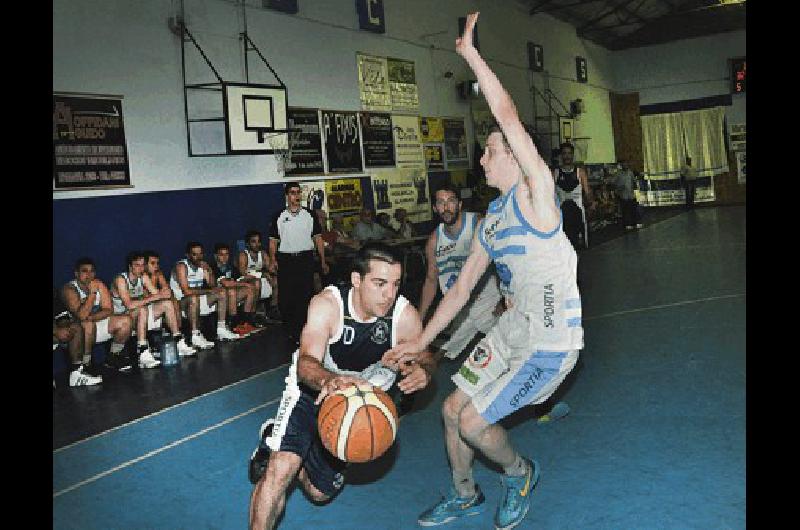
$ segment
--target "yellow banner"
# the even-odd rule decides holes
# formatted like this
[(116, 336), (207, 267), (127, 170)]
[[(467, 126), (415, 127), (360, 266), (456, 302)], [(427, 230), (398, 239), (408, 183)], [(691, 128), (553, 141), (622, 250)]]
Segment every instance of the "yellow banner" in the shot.
[(444, 130), (442, 120), (441, 118), (429, 117), (419, 117), (421, 135), (423, 143), (439, 143), (444, 142)]
[(360, 210), (363, 205), (363, 199), (360, 179), (356, 178), (350, 178), (346, 179), (325, 180), (325, 186), (327, 197), (327, 204), (329, 213), (334, 213), (347, 211)]
[(374, 171), (372, 181), (376, 212), (385, 212), (393, 217), (395, 210), (399, 208), (405, 209), (410, 220), (416, 223), (430, 220), (432, 215), (430, 200), (427, 174), (425, 168), (409, 168)]

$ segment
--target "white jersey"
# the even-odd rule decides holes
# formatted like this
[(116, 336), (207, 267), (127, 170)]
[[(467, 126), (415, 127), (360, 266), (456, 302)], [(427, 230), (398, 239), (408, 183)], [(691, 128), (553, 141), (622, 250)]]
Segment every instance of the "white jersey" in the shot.
[(193, 268), (187, 258), (177, 261), (175, 268), (172, 273), (170, 279), (170, 286), (177, 300), (181, 300), (184, 296), (176, 277), (177, 266), (182, 263), (186, 265), (187, 269), (187, 281), (190, 288), (195, 289), (202, 289), (205, 279), (204, 272), (202, 267)]
[[(88, 296), (88, 293), (82, 290), (77, 280), (70, 281), (70, 283), (76, 290), (80, 298), (81, 305)], [(101, 308), (101, 294), (98, 289), (96, 292), (95, 301), (91, 313), (97, 313)]]
[(251, 256), (249, 250), (245, 249), (245, 253), (247, 258), (247, 264), (246, 273), (251, 273), (256, 272), (261, 273), (264, 267), (262, 252), (260, 249), (257, 254), (257, 259), (254, 260)]
[(541, 232), (532, 227), (524, 217), (516, 200), (516, 184), (508, 193), (491, 202), (479, 228), (479, 240), (490, 257), (495, 263), (500, 282), (501, 291), (512, 300), (511, 313), (508, 317), (527, 329), (527, 338), (531, 352), (536, 350), (561, 351), (583, 348), (583, 331), (581, 323), (581, 300), (577, 285), (577, 255), (563, 231), (561, 221), (553, 231), (547, 233)]
[[(436, 240), (434, 254), (438, 271), (439, 286), (444, 295), (455, 282), (469, 255), (471, 246), (478, 220), (478, 215), (473, 212), (462, 212), (462, 227), (454, 240), (446, 231), (444, 223), (440, 223), (436, 230)], [(495, 305), (501, 298), (493, 268), (489, 267), (473, 290), (477, 298), (493, 298)]]
[[(142, 277), (139, 277), (135, 283), (131, 283), (130, 277), (127, 272), (124, 272), (119, 275), (125, 279), (127, 288), (130, 298), (137, 299), (144, 297), (144, 286)], [(127, 312), (127, 310), (118, 292), (117, 294), (115, 285), (112, 289), (112, 301), (114, 314), (123, 314)]]

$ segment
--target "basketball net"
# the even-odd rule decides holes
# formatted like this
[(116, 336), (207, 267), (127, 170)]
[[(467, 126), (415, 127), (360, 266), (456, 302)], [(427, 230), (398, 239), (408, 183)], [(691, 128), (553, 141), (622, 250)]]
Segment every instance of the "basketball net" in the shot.
[(287, 149), (280, 141), (280, 135), (271, 135), (266, 139), (272, 148), (276, 163), (276, 171), (285, 176), (287, 166), (290, 160), (291, 153), (290, 149)]

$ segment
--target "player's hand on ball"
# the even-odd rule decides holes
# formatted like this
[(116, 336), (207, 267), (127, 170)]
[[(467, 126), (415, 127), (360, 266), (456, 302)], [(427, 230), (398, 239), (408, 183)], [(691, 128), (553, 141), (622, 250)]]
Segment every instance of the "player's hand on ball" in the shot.
[(340, 376), (335, 376), (325, 381), (322, 385), (318, 396), (315, 402), (315, 405), (319, 405), (327, 396), (350, 385), (363, 384), (369, 384), (369, 383), (358, 377), (344, 375), (338, 375)]
[(399, 373), (404, 377), (398, 382), (398, 387), (403, 393), (407, 394), (415, 392), (424, 388), (428, 385), (431, 379), (431, 374), (415, 361), (411, 363), (404, 363), (400, 365)]

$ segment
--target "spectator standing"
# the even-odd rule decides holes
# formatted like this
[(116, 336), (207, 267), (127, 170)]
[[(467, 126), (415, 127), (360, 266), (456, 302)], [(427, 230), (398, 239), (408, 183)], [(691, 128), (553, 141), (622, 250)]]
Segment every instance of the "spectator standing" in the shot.
[(696, 186), (697, 173), (696, 169), (692, 167), (692, 159), (687, 156), (685, 162), (680, 171), (681, 178), (685, 191), (685, 205), (686, 209), (690, 209), (694, 207), (694, 202)]
[(635, 176), (633, 172), (627, 165), (626, 161), (621, 160), (613, 181), (621, 204), (621, 210), (623, 222), (626, 230), (631, 230), (635, 227), (642, 228), (641, 220), (639, 219), (638, 204), (636, 200), (634, 192), (635, 184)]

